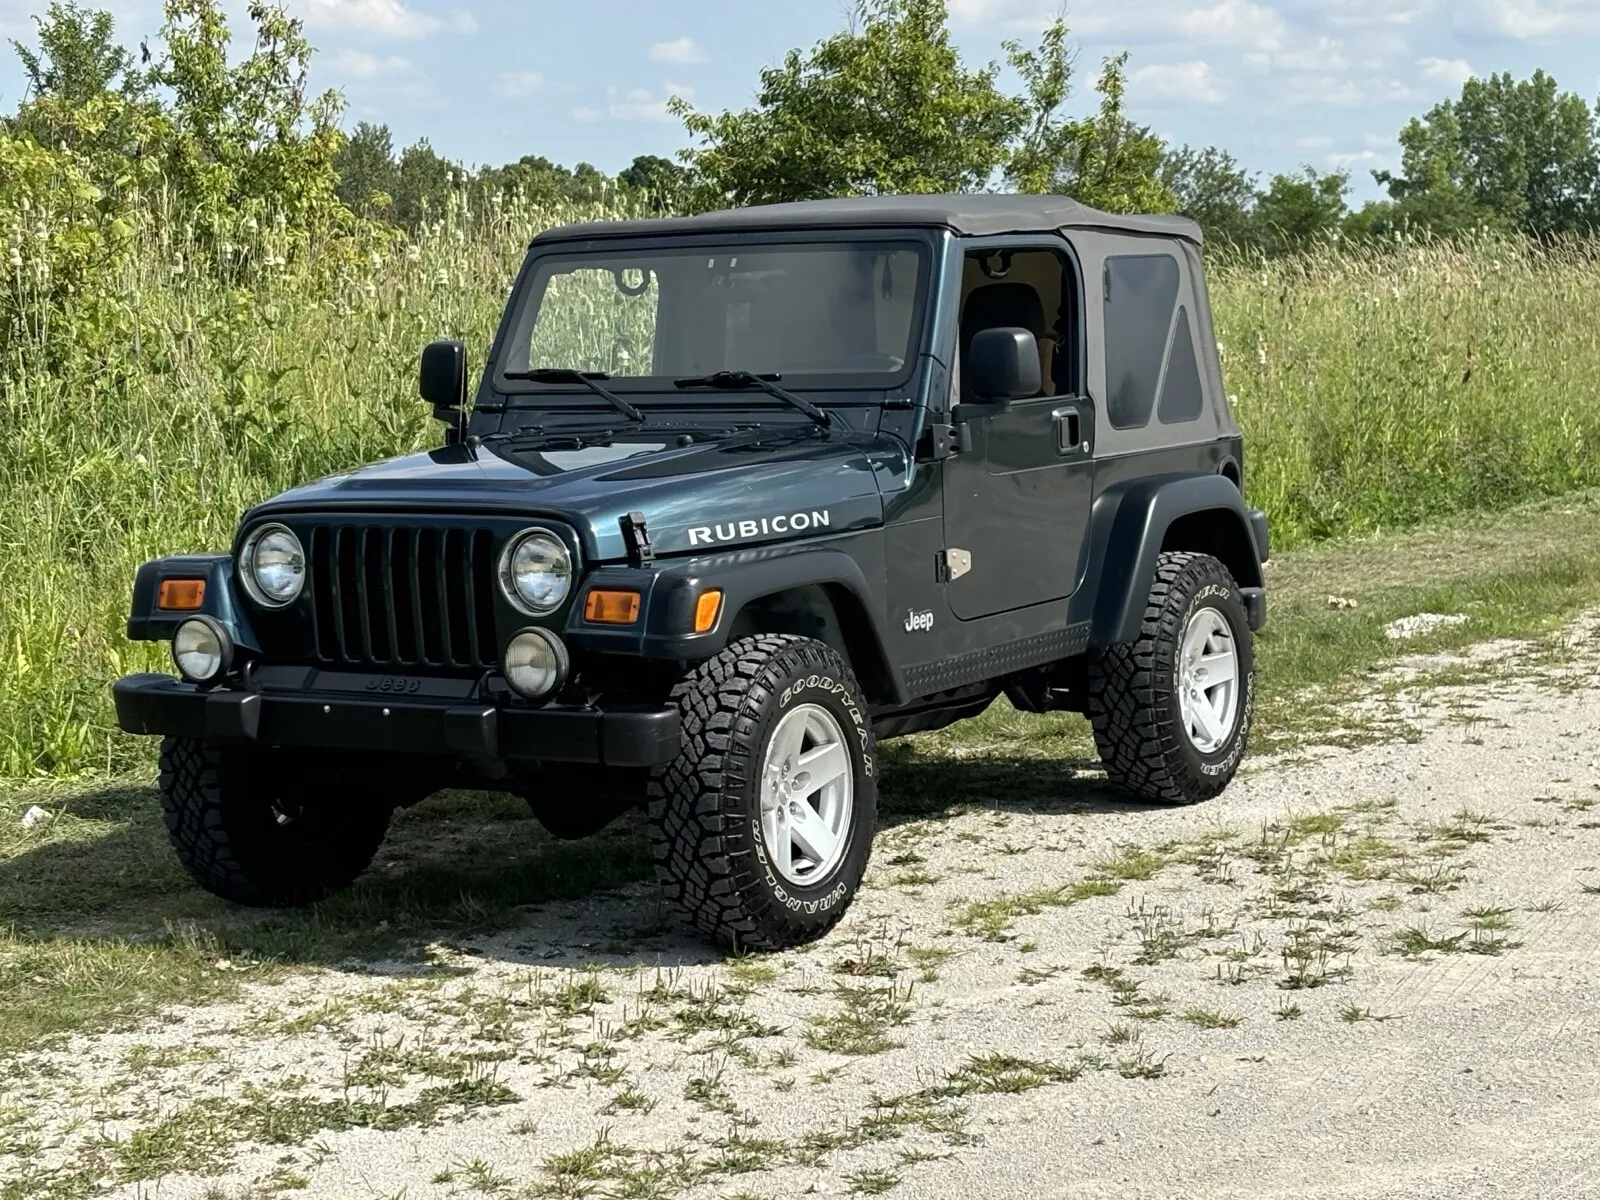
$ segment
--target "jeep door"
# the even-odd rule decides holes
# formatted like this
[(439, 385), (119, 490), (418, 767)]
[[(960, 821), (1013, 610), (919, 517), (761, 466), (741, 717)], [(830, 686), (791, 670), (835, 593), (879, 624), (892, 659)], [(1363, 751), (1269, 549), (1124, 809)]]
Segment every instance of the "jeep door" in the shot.
[[(965, 243), (949, 418), (970, 436), (970, 447), (944, 460), (943, 497), (948, 602), (957, 617), (968, 620), (1070, 597), (1079, 585), (1081, 552), (1092, 504), (1094, 411), (1084, 389), (1083, 290), (1072, 250), (1060, 239), (1013, 238)], [(979, 399), (961, 382), (961, 361), (977, 332), (1000, 327), (1026, 327), (1039, 344), (1044, 385), (1038, 396), (1012, 401), (1008, 410), (964, 421), (961, 404), (976, 405)]]

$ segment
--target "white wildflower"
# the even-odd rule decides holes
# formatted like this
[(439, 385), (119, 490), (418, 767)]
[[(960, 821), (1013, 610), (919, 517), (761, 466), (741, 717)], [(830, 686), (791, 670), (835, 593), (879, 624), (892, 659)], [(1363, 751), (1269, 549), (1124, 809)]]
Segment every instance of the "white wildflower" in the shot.
[(405, 255), (406, 261), (414, 263), (420, 261), (421, 254), (420, 247), (414, 244), (408, 244), (405, 249)]
[(440, 267), (437, 272), (436, 277), (437, 284), (441, 286), (446, 286), (450, 283), (448, 269), (445, 267)]

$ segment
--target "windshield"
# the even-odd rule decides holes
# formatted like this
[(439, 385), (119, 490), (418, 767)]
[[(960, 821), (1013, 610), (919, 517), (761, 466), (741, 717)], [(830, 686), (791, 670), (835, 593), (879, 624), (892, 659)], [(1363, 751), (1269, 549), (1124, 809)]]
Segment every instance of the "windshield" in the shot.
[(532, 370), (557, 368), (603, 373), (620, 386), (671, 388), (672, 380), (735, 371), (779, 374), (789, 387), (892, 387), (902, 380), (913, 358), (927, 270), (928, 251), (918, 243), (787, 243), (710, 248), (617, 249), (544, 257), (527, 280), (500, 369), (502, 391), (537, 389), (510, 377)]

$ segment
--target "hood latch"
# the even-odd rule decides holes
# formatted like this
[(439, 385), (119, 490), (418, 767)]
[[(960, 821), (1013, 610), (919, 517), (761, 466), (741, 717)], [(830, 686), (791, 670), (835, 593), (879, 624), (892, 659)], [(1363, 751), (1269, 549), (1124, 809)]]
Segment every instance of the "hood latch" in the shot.
[(629, 565), (635, 568), (645, 567), (653, 563), (655, 557), (648, 530), (645, 515), (637, 510), (626, 514), (619, 518), (619, 523), (627, 551)]

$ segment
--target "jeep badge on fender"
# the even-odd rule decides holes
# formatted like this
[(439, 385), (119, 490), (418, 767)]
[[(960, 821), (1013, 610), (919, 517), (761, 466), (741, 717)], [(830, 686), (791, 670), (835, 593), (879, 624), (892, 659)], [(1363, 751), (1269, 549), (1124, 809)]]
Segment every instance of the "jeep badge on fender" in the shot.
[(1020, 710), (1086, 713), (1111, 783), (1144, 802), (1186, 804), (1218, 795), (1232, 779), (1247, 745), (1254, 701), (1253, 634), (1265, 621), (1266, 518), (1243, 501), (1245, 457), (1212, 337), (1197, 226), (1182, 217), (1103, 214), (1061, 197), (986, 195), (851, 198), (552, 229), (532, 241), (484, 364), (453, 340), (423, 349), (419, 390), (444, 429), (437, 448), (301, 485), (246, 512), (227, 551), (152, 560), (135, 578), (129, 636), (170, 643), (174, 674), (133, 674), (113, 686), (121, 728), (161, 737), (161, 800), (176, 855), (199, 884), (241, 905), (309, 904), (352, 882), (373, 860), (394, 812), (445, 788), (495, 789), (522, 797), (555, 837), (586, 837), (634, 807), (647, 809), (658, 884), (689, 925), (739, 951), (788, 947), (826, 934), (860, 889), (876, 821), (879, 741), (973, 717), (1003, 695)]

